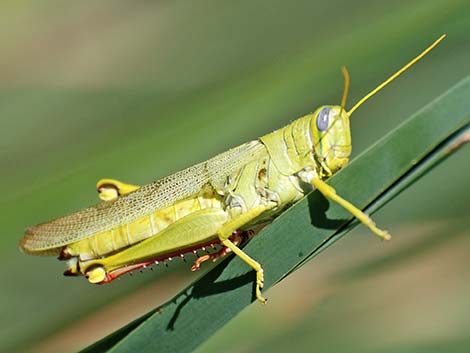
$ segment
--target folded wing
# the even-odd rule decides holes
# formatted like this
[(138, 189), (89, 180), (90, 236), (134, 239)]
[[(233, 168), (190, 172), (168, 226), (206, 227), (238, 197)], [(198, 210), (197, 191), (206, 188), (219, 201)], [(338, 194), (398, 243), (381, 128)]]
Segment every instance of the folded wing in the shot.
[(261, 156), (266, 150), (263, 144), (258, 141), (251, 141), (222, 153), (207, 161), (195, 165), (154, 182), (146, 185), (131, 193), (121, 197), (114, 201), (103, 202), (55, 220), (28, 228), (20, 243), (21, 249), (27, 253), (40, 254), (56, 254), (62, 246), (133, 221), (158, 210), (170, 206), (175, 202), (195, 194), (208, 182), (218, 186), (231, 174), (247, 163)]

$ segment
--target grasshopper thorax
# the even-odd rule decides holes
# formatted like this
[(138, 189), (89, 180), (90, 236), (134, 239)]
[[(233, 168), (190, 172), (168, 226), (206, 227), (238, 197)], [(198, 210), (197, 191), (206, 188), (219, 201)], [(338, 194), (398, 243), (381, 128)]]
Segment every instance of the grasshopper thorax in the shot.
[(348, 113), (339, 106), (332, 106), (328, 105), (319, 107), (311, 116), (310, 125), (310, 134), (312, 138), (313, 148), (312, 152), (317, 162), (326, 175), (331, 175), (343, 167), (348, 163), (351, 152), (351, 141), (349, 117)]
[(349, 117), (346, 111), (339, 106), (329, 106), (320, 107), (313, 113), (300, 118), (282, 128), (260, 138), (267, 149), (271, 159), (281, 173), (285, 175), (294, 175), (304, 170), (315, 170), (322, 176), (329, 176), (347, 164), (351, 149), (351, 143), (349, 123)]

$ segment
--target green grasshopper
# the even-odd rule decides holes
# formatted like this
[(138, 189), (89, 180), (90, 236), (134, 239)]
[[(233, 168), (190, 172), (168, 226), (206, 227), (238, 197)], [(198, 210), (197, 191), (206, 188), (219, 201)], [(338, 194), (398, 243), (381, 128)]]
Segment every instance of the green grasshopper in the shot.
[(192, 252), (217, 244), (221, 246), (220, 250), (198, 258), (191, 269), (197, 270), (202, 262), (233, 252), (256, 271), (256, 298), (263, 303), (267, 300), (261, 294), (264, 278), (262, 266), (239, 247), (253, 230), (268, 223), (312, 189), (316, 189), (329, 199), (341, 205), (379, 237), (386, 240), (390, 239), (388, 232), (379, 229), (365, 213), (341, 197), (324, 181), (346, 165), (351, 154), (350, 117), (363, 103), (417, 62), (444, 39), (443, 35), (419, 55), (365, 96), (347, 112), (345, 108), (349, 85), (349, 74), (343, 66), (344, 87), (341, 105), (326, 105), (282, 128), (253, 141), (243, 144), (213, 158), (142, 187), (110, 179), (102, 179), (96, 184), (102, 202), (69, 215), (29, 228), (20, 243), (21, 250), (29, 254), (59, 255), (59, 259), (67, 261), (66, 275), (85, 275), (91, 283), (107, 283), (125, 273)]

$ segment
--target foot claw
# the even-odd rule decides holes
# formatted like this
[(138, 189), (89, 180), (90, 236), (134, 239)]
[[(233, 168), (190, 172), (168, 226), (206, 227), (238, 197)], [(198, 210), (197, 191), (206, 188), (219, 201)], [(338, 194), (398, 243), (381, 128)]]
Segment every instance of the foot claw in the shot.
[(259, 302), (261, 302), (261, 304), (266, 304), (267, 300), (266, 298), (262, 296), (261, 291), (261, 289), (258, 284), (256, 290), (256, 297)]
[(391, 235), (388, 233), (389, 232), (384, 230), (378, 229), (376, 233), (381, 239), (382, 237), (382, 239), (387, 241), (391, 239)]
[(261, 296), (257, 296), (258, 301), (262, 304), (263, 304), (263, 305), (267, 303), (268, 299), (263, 297), (260, 295)]
[(264, 286), (264, 271), (261, 269), (257, 271), (256, 288), (256, 296), (259, 301), (263, 304), (265, 304), (267, 301), (268, 300), (261, 295), (261, 290)]

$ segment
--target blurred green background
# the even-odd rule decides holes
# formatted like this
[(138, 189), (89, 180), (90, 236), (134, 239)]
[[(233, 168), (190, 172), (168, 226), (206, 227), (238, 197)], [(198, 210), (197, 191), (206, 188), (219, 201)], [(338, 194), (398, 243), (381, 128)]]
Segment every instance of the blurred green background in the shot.
[[(16, 246), (26, 227), (51, 219), (96, 202), (95, 182), (105, 176), (135, 183), (147, 183), (279, 127), (323, 104), (339, 104), (342, 91), (341, 64), (348, 66), (352, 80), (348, 107), (443, 33), (449, 37), (423, 61), (357, 111), (351, 122), (355, 156), (414, 112), (470, 73), (470, 6), (467, 1), (438, 0), (386, 1), (197, 1), (42, 1), (2, 1), (0, 5), (0, 161), (1, 179), (0, 220), (3, 230), (0, 239), (0, 352), (75, 352), (165, 301), (198, 276), (179, 264), (134, 275), (104, 286), (90, 286), (85, 279), (62, 277), (63, 265), (54, 259), (22, 255)], [(467, 352), (470, 345), (470, 238), (468, 214), (470, 206), (468, 148), (446, 161), (374, 216), (376, 221), (394, 234), (393, 242), (382, 244), (361, 227), (268, 292), (269, 306), (252, 305), (202, 346), (198, 352), (313, 352)]]

